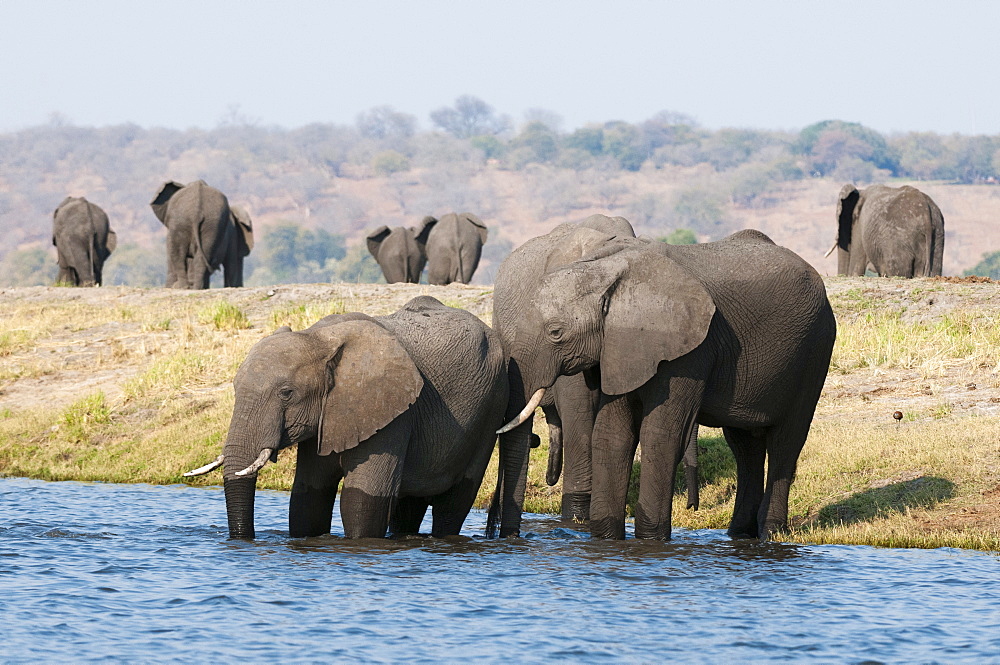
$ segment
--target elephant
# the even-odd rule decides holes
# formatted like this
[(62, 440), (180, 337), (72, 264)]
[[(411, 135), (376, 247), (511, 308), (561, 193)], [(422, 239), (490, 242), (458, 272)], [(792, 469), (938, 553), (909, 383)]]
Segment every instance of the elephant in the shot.
[(53, 212), (53, 244), (57, 250), (59, 270), (58, 283), (80, 286), (102, 285), (102, 273), (104, 263), (116, 246), (116, 234), (110, 227), (108, 216), (102, 208), (82, 197), (66, 197)]
[[(591, 436), (600, 398), (600, 367), (593, 367), (574, 376), (559, 376), (541, 404), (549, 430), (549, 457), (545, 481), (554, 486), (562, 471), (563, 479), (561, 511), (564, 519), (589, 520), (591, 495)], [(507, 351), (511, 352), (520, 317), (547, 272), (556, 267), (580, 258), (591, 248), (584, 240), (596, 241), (618, 237), (636, 238), (633, 228), (625, 218), (594, 214), (577, 224), (562, 225), (548, 235), (530, 240), (512, 254), (502, 265), (495, 283), (493, 324)], [(685, 455), (688, 485), (689, 507), (698, 507), (696, 436)], [(500, 440), (502, 445), (524, 446), (528, 431), (513, 432)], [(508, 420), (525, 406), (525, 395), (511, 395)], [(511, 386), (519, 384), (515, 374), (520, 368), (512, 366)], [(511, 474), (520, 474), (519, 470), (510, 469)]]
[(289, 506), (289, 536), (308, 537), (329, 533), (337, 487), (343, 478), (340, 507), (346, 538), (357, 538), (416, 533), (428, 506), (432, 506), (432, 537), (458, 534), (479, 490), (504, 417), (508, 392), (505, 360), (499, 339), (482, 321), (466, 311), (447, 307), (429, 295), (414, 298), (392, 315), (373, 317), (358, 313), (329, 316), (298, 332), (284, 327), (254, 344), (235, 376), (235, 404), (223, 452), (214, 462), (188, 473), (194, 476), (222, 466), (230, 538), (252, 539), (254, 495), (258, 471), (282, 449), (297, 444), (297, 462)]
[(929, 196), (910, 186), (895, 188), (876, 184), (861, 191), (847, 183), (840, 191), (837, 210), (838, 232), (835, 244), (826, 255), (838, 250), (838, 273), (842, 275), (862, 276), (870, 266), (879, 276), (919, 277), (941, 276), (945, 238), (944, 220), (940, 209)]
[(210, 277), (220, 266), (224, 268), (224, 287), (243, 287), (243, 261), (254, 246), (252, 222), (245, 209), (230, 205), (225, 195), (201, 180), (185, 185), (172, 181), (165, 182), (150, 203), (155, 215), (167, 228), (167, 288), (209, 289)]
[(379, 264), (387, 283), (405, 282), (418, 284), (427, 260), (426, 247), (427, 237), (435, 221), (433, 217), (426, 217), (418, 228), (396, 227), (390, 230), (387, 226), (382, 226), (368, 234), (366, 238), (368, 249)]
[(469, 284), (480, 260), (482, 247), (487, 241), (488, 229), (481, 219), (469, 212), (449, 213), (438, 219), (429, 216), (424, 218), (419, 227), (415, 230), (418, 235), (427, 232), (426, 250), (428, 266), (428, 283), (435, 285), (444, 285), (454, 282)]
[[(638, 441), (642, 440), (643, 460), (635, 519), (635, 537), (670, 539), (674, 473), (696, 424), (721, 428), (737, 462), (737, 494), (728, 533), (731, 537), (767, 539), (787, 527), (788, 493), (826, 376), (836, 335), (836, 323), (821, 276), (803, 259), (756, 230), (743, 230), (719, 241), (694, 245), (673, 245), (579, 229), (573, 234), (563, 225), (550, 233), (571, 237), (574, 252), (584, 256), (549, 271), (528, 297), (515, 293), (517, 284), (501, 264), (494, 289), (495, 320), (517, 322), (497, 327), (510, 356), (511, 398), (508, 415), (531, 394), (524, 410), (501, 430), (500, 472), (517, 474), (524, 464), (520, 443), (506, 438), (519, 429), (556, 378), (599, 368), (601, 397), (592, 436), (593, 474), (590, 528), (593, 537), (624, 539), (626, 490)], [(516, 483), (502, 477), (503, 492), (490, 513), (490, 528), (499, 524), (501, 535), (518, 533), (522, 497)], [(545, 240), (534, 239), (511, 254), (510, 262), (525, 248), (529, 251)], [(521, 306), (515, 318), (506, 310)]]

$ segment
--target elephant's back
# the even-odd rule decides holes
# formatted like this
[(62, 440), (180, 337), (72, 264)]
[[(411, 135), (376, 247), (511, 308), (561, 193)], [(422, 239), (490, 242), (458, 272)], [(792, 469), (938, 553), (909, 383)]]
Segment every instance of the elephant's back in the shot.
[[(502, 425), (507, 395), (507, 378), (504, 354), (497, 335), (476, 317), (466, 311), (447, 307), (429, 296), (422, 296), (411, 301), (395, 314), (379, 318), (380, 323), (396, 337), (408, 352), (424, 378), (424, 388), (414, 407), (417, 426), (407, 457), (407, 477), (404, 481), (404, 490), (418, 495), (448, 487), (456, 479), (442, 476), (444, 470), (451, 470), (461, 477), (476, 452), (483, 446), (491, 446), (495, 441), (495, 430)], [(412, 486), (413, 482), (432, 482), (436, 487)]]

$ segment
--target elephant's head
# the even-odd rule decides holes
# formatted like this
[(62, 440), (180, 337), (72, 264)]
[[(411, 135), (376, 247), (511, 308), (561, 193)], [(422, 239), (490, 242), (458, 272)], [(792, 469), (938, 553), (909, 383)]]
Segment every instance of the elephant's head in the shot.
[(377, 322), (363, 314), (329, 316), (307, 329), (295, 332), (286, 327), (259, 341), (250, 351), (235, 376), (235, 404), (223, 453), (214, 463), (188, 473), (203, 473), (223, 465), (230, 538), (254, 538), (253, 507), (257, 473), (269, 461), (276, 460), (278, 451), (293, 444), (316, 445), (320, 455), (338, 454), (357, 446), (409, 408), (423, 388), (423, 378), (403, 346)]
[(166, 217), (168, 205), (171, 198), (180, 190), (184, 188), (184, 185), (175, 181), (166, 181), (161, 187), (150, 203), (156, 217), (164, 224), (166, 224)]
[(653, 377), (660, 362), (673, 360), (691, 351), (704, 341), (716, 308), (712, 298), (700, 283), (668, 255), (670, 249), (635, 240), (619, 239), (578, 260), (550, 272), (544, 276), (534, 298), (518, 325), (510, 359), (520, 367), (526, 392), (540, 399), (543, 389), (550, 387), (558, 376), (576, 373), (600, 364), (602, 392), (613, 396), (636, 390)]
[(838, 250), (838, 274), (848, 274), (853, 231), (853, 225), (855, 217), (855, 210), (861, 195), (854, 185), (846, 184), (841, 189), (838, 198), (837, 214), (838, 226), (837, 236), (834, 247)]
[(488, 237), (488, 229), (484, 222), (479, 217), (472, 213), (468, 212), (459, 213), (458, 217), (470, 223), (478, 234), (482, 244), (486, 244)]
[(239, 255), (245, 257), (252, 251), (254, 244), (252, 221), (248, 213), (244, 208), (237, 206), (230, 206), (230, 211), (235, 227), (239, 230), (238, 241), (238, 247)]

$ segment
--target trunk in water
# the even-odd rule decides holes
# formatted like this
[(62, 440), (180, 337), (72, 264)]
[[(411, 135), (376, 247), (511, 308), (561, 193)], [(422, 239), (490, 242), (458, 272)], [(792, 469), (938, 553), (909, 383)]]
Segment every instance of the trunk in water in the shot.
[(226, 501), (229, 531), (230, 538), (237, 539), (251, 539), (255, 538), (254, 521), (254, 503), (256, 484), (256, 473), (248, 477), (224, 478), (224, 489)]

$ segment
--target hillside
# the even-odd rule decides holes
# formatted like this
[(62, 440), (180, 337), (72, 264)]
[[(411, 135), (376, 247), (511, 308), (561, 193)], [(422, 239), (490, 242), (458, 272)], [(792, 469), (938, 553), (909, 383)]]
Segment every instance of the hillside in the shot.
[[(381, 285), (287, 285), (283, 286), (190, 292), (114, 287), (83, 289), (37, 287), (0, 290), (0, 474), (45, 478), (162, 483), (182, 482), (180, 473), (214, 458), (222, 444), (232, 406), (231, 379), (251, 345), (279, 325), (302, 328), (331, 312), (389, 313), (416, 295), (429, 294), (450, 305), (466, 308), (488, 321), (491, 314), (491, 289), (471, 286)], [(793, 540), (911, 546), (956, 546), (1000, 550), (1000, 324), (1000, 287), (996, 282), (940, 279), (827, 278), (827, 287), (838, 318), (838, 339), (830, 371), (792, 493)], [(702, 509), (695, 514), (675, 504), (676, 526), (724, 528), (731, 513), (735, 477), (732, 457), (717, 430), (701, 431)], [(537, 512), (557, 510), (559, 490), (544, 485), (544, 445), (533, 457), (528, 509)], [(295, 459), (284, 455), (278, 464), (265, 467), (261, 487), (288, 488)], [(217, 475), (193, 480), (196, 484), (219, 483)], [(486, 476), (483, 501), (492, 481)]]

